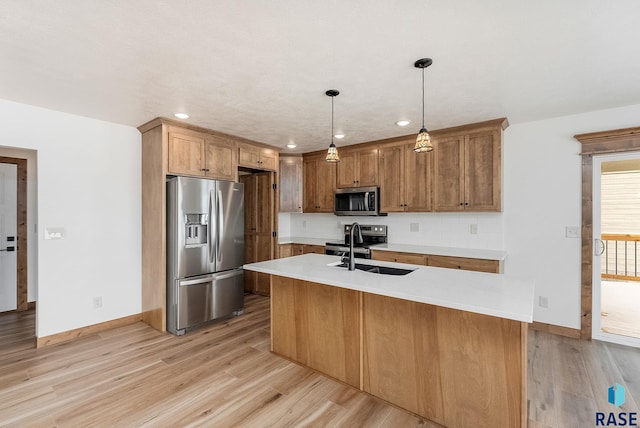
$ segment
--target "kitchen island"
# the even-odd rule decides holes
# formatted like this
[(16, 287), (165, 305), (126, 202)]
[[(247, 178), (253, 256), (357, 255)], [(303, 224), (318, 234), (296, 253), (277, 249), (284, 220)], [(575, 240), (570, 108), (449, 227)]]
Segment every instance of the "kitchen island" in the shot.
[(482, 426), (509, 427), (526, 426), (527, 323), (532, 322), (533, 286), (531, 282), (502, 275), (375, 261), (366, 263), (414, 270), (406, 276), (384, 275), (336, 267), (339, 257), (314, 254), (298, 256), (245, 265), (245, 269), (271, 274), (271, 352), (319, 371), (407, 410), (448, 427)]

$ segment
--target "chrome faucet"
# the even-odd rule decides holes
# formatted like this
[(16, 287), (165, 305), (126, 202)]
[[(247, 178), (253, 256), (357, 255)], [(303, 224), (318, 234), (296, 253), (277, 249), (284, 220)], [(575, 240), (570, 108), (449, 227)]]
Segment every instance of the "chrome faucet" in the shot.
[(357, 237), (354, 237), (354, 232), (357, 226), (358, 232), (357, 239), (359, 244), (363, 244), (363, 239), (361, 231), (360, 226), (356, 221), (350, 226), (349, 239), (349, 252), (348, 271), (355, 271), (355, 258), (354, 245), (354, 241)]

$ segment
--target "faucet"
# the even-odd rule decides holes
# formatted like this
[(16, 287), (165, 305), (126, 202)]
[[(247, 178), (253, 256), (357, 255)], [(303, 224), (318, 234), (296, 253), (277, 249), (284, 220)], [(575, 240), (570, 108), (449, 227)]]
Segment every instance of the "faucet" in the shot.
[[(363, 244), (363, 238), (361, 232), (360, 226), (356, 221), (350, 226), (349, 241), (349, 252), (348, 271), (355, 271), (355, 261), (354, 244), (354, 240), (357, 239), (359, 244)], [(354, 232), (357, 226), (358, 232), (357, 237), (354, 237)]]

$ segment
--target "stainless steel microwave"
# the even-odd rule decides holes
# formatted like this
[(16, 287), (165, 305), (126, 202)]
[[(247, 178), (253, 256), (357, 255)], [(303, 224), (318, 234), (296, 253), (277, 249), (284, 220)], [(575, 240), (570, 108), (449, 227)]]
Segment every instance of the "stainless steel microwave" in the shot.
[(380, 208), (379, 187), (359, 187), (355, 188), (351, 188), (335, 189), (334, 214), (342, 216), (375, 216), (386, 215), (380, 213)]

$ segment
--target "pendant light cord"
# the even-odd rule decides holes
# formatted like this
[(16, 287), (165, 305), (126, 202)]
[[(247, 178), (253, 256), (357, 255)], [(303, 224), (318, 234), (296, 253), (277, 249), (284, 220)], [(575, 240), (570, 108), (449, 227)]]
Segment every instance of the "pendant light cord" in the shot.
[(422, 128), (425, 128), (424, 124), (425, 110), (425, 93), (424, 74), (424, 68), (422, 68)]
[(334, 131), (334, 96), (331, 97), (332, 103), (332, 118), (331, 129), (332, 127), (331, 136), (331, 141), (333, 145)]

